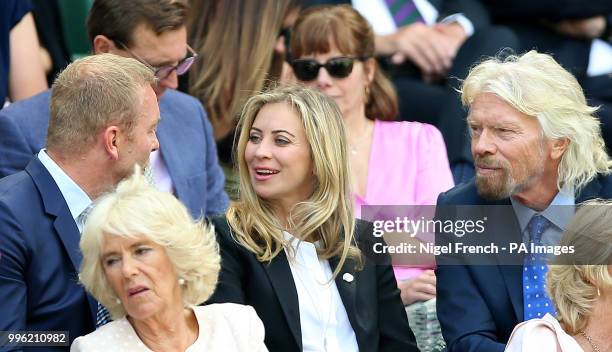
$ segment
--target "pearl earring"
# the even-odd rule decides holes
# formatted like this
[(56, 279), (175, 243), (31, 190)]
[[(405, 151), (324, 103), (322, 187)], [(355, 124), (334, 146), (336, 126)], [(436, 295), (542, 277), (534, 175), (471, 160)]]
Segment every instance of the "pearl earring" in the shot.
[(597, 295), (600, 296), (601, 296), (600, 290), (598, 286), (597, 288)]
[(183, 278), (179, 278), (178, 281), (179, 285), (183, 286), (185, 284), (185, 280)]
[(122, 304), (121, 303), (120, 299), (116, 298), (118, 299), (115, 299), (116, 304), (118, 305)]

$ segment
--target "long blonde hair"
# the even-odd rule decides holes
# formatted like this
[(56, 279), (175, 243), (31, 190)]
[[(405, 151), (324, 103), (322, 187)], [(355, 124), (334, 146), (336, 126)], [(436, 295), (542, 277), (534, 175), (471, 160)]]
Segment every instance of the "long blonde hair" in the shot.
[(354, 238), (355, 223), (350, 193), (348, 156), (346, 135), (341, 113), (335, 103), (322, 93), (312, 89), (294, 86), (275, 89), (269, 92), (256, 95), (250, 98), (244, 107), (238, 126), (237, 158), (240, 181), (240, 200), (230, 206), (227, 212), (227, 219), (237, 241), (246, 248), (256, 254), (258, 260), (263, 262), (270, 261), (283, 250), (286, 243), (283, 236), (281, 222), (275, 216), (271, 204), (257, 195), (252, 186), (244, 154), (249, 138), (250, 130), (260, 109), (266, 104), (285, 103), (293, 109), (300, 119), (310, 146), (313, 164), (314, 183), (314, 192), (308, 199), (295, 205), (287, 220), (292, 232), (305, 241), (320, 240), (322, 245), (318, 248), (319, 257), (325, 259), (340, 255), (340, 261), (334, 273), (335, 278), (348, 257), (355, 260), (357, 270), (362, 264), (361, 255)]
[(273, 48), (283, 24), (285, 18), (289, 12), (298, 8), (297, 0), (227, 0), (221, 1), (191, 0), (192, 9), (188, 24), (189, 37), (200, 58), (191, 69), (189, 75), (189, 93), (198, 98), (206, 108), (215, 132), (222, 126), (233, 125), (245, 101), (253, 94), (265, 88), (267, 80), (273, 81), (275, 77), (280, 76), (280, 72), (271, 72), (274, 55)]

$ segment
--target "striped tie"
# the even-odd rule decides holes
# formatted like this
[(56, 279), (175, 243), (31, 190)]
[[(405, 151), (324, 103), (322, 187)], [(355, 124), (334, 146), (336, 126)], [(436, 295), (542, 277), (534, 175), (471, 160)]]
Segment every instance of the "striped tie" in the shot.
[(99, 303), (98, 302), (98, 307), (96, 317), (96, 329), (97, 329), (106, 324), (112, 321), (111, 317), (109, 313), (104, 306)]
[(388, 7), (397, 27), (399, 27), (417, 22), (423, 22), (423, 19), (420, 14), (413, 0), (384, 0)]

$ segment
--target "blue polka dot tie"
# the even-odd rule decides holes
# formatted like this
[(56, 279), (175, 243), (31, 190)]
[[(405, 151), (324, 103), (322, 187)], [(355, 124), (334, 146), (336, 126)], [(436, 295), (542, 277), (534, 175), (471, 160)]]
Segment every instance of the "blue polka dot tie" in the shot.
[[(524, 311), (524, 320), (543, 317), (547, 313), (556, 315), (552, 302), (547, 296), (545, 279), (547, 271), (546, 254), (530, 253), (525, 256), (523, 267), (523, 289)], [(544, 216), (537, 214), (532, 217), (528, 225), (528, 229), (531, 243), (537, 246), (542, 245), (542, 234), (551, 224)], [(531, 252), (531, 244), (528, 251)]]

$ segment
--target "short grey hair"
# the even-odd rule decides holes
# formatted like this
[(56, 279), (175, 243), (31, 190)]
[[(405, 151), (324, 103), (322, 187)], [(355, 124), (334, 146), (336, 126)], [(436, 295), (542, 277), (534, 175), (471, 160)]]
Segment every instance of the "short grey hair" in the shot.
[(178, 278), (182, 278), (186, 282), (182, 285), (183, 301), (185, 306), (202, 304), (211, 296), (216, 286), (220, 269), (220, 256), (213, 227), (202, 220), (194, 221), (184, 205), (171, 194), (157, 190), (148, 183), (137, 166), (137, 171), (130, 177), (119, 183), (115, 191), (105, 195), (98, 199), (86, 222), (80, 242), (80, 246), (83, 256), (79, 277), (86, 290), (108, 309), (114, 319), (126, 315), (124, 307), (116, 301), (118, 297), (109, 284), (106, 278), (101, 257), (105, 236), (133, 237), (139, 235), (143, 235), (164, 248), (174, 268)]
[(128, 134), (132, 131), (143, 102), (142, 91), (144, 87), (155, 83), (155, 78), (152, 70), (135, 59), (109, 54), (100, 54), (82, 58), (73, 62), (59, 74), (52, 87), (50, 106), (50, 117), (47, 135), (47, 148), (71, 155), (75, 151), (86, 149), (91, 146), (100, 130), (110, 125), (115, 124), (125, 129)]
[(566, 185), (574, 188), (577, 192), (600, 173), (607, 174), (611, 171), (612, 163), (606, 151), (604, 140), (601, 135), (600, 122), (594, 114), (599, 108), (588, 106), (583, 91), (576, 79), (550, 56), (532, 50), (522, 55), (510, 55), (504, 58), (499, 57), (487, 59), (471, 69), (460, 90), (462, 103), (466, 106), (470, 106), (478, 94), (492, 93), (522, 113), (537, 118), (542, 129), (544, 137), (548, 139), (567, 139), (569, 144), (561, 159), (558, 169), (557, 185), (559, 189)]

